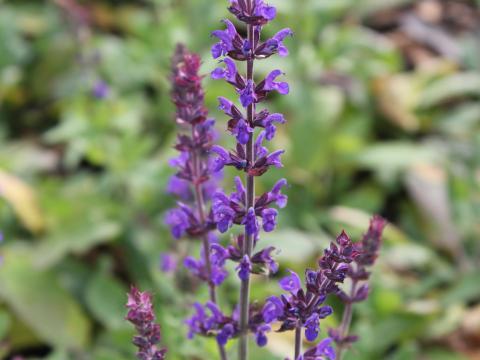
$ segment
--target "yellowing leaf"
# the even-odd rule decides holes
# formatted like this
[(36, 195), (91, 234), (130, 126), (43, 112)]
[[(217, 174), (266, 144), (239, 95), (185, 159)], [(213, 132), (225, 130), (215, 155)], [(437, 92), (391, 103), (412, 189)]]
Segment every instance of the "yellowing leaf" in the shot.
[(27, 229), (36, 234), (41, 232), (45, 226), (44, 218), (42, 214), (35, 194), (32, 188), (27, 184), (17, 177), (0, 170), (0, 194), (12, 207), (22, 223)]

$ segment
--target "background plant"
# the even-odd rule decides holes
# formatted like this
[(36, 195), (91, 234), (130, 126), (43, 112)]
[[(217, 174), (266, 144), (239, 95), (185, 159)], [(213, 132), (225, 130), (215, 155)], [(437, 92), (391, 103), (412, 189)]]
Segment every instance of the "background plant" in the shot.
[[(87, 354), (99, 359), (131, 359), (135, 350), (130, 344), (133, 329), (122, 321), (127, 284), (134, 283), (153, 292), (164, 342), (172, 345), (168, 357), (175, 359), (215, 356), (216, 349), (200, 338), (186, 344), (181, 321), (189, 313), (190, 294), (180, 298), (174, 287), (175, 279), (158, 271), (158, 254), (167, 250), (171, 241), (162, 217), (173, 201), (163, 192), (171, 171), (166, 160), (173, 155), (174, 129), (169, 94), (170, 55), (179, 40), (202, 54), (204, 74), (216, 67), (207, 57), (212, 40), (203, 35), (218, 28), (218, 20), (225, 12), (224, 0), (166, 1), (85, 1), (88, 16), (75, 25), (63, 7), (52, 1), (0, 1), (0, 178), (3, 200), (0, 212), (1, 229), (4, 233), (0, 323), (3, 353), (21, 352), (35, 358), (75, 359)], [(391, 223), (385, 234), (385, 247), (371, 279), (374, 290), (368, 300), (357, 309), (352, 331), (361, 335), (354, 359), (399, 359), (404, 358), (457, 359), (474, 358), (478, 347), (479, 261), (478, 237), (479, 100), (478, 43), (475, 30), (478, 26), (478, 4), (472, 1), (344, 1), (302, 0), (294, 2), (271, 0), (279, 9), (277, 25), (268, 30), (271, 35), (284, 26), (296, 29), (295, 40), (290, 42), (290, 57), (275, 62), (288, 73), (292, 96), (271, 98), (273, 108), (291, 120), (278, 134), (274, 146), (287, 149), (283, 169), (262, 177), (258, 190), (268, 190), (280, 176), (290, 179), (289, 206), (279, 216), (279, 230), (264, 242), (281, 248), (279, 278), (290, 268), (299, 272), (314, 261), (332, 237), (344, 227), (356, 239), (367, 226), (370, 213), (382, 213)], [(277, 335), (266, 348), (252, 354), (252, 359), (278, 358), (292, 348), (293, 337)], [(210, 82), (206, 100), (210, 110), (216, 107), (216, 98), (231, 90), (219, 82)], [(270, 286), (260, 280), (253, 284), (253, 297), (260, 298), (279, 291), (274, 281)], [(106, 96), (91, 96), (99, 79), (109, 86)], [(229, 296), (236, 282), (225, 282), (225, 302), (232, 305), (237, 300)], [(441, 31), (446, 41), (434, 42), (438, 37), (417, 35)], [(80, 46), (77, 25), (89, 29)], [(331, 315), (332, 328), (341, 320)], [(199, 292), (207, 299), (205, 288)]]

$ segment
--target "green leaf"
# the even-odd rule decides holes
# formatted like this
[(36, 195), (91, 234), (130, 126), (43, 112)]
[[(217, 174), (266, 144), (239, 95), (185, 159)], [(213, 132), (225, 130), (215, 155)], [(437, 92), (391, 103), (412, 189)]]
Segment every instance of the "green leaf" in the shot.
[(88, 319), (74, 298), (61, 286), (57, 277), (50, 271), (42, 271), (32, 266), (32, 259), (37, 255), (24, 247), (4, 247), (5, 260), (0, 273), (0, 296), (15, 312), (21, 319), (33, 329), (38, 336), (50, 344), (78, 349), (85, 348), (89, 340), (90, 326)]
[(369, 147), (358, 154), (357, 160), (360, 165), (378, 172), (381, 177), (387, 180), (391, 180), (407, 169), (417, 164), (428, 163), (433, 163), (439, 161), (440, 154), (434, 146), (424, 145), (407, 142), (391, 142), (385, 143), (378, 143)]
[(118, 329), (127, 325), (124, 319), (126, 312), (125, 306), (127, 295), (127, 290), (116, 280), (109, 276), (101, 274), (95, 274), (90, 280), (87, 285), (85, 297), (86, 303), (89, 309), (99, 321), (100, 321), (107, 327), (111, 329)]
[(11, 318), (10, 314), (6, 311), (4, 310), (0, 310), (0, 340), (4, 338), (10, 327), (11, 322)]
[(466, 303), (471, 300), (478, 298), (480, 295), (480, 272), (476, 271), (462, 277), (458, 277), (458, 281), (456, 283), (441, 299), (442, 303), (445, 305), (452, 305), (458, 303)]
[(480, 96), (480, 74), (473, 72), (469, 73), (465, 72), (452, 75), (441, 79), (434, 82), (425, 88), (420, 98), (419, 103), (422, 108), (428, 108), (439, 104), (446, 101), (460, 97), (475, 95), (476, 97)]
[(121, 228), (119, 224), (111, 221), (97, 221), (86, 219), (83, 221), (79, 221), (74, 228), (69, 228), (59, 232), (54, 235), (47, 238), (38, 246), (37, 250), (38, 256), (35, 261), (36, 265), (43, 267), (51, 266), (63, 258), (66, 254), (70, 253), (81, 254), (98, 244), (107, 242), (116, 237), (120, 232)]

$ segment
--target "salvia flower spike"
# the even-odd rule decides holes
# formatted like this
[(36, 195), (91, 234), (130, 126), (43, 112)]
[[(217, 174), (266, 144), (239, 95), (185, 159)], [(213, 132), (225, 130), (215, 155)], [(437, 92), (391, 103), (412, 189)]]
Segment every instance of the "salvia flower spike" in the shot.
[[(283, 42), (292, 33), (290, 29), (283, 29), (272, 38), (262, 42), (261, 35), (263, 27), (276, 17), (276, 9), (261, 0), (230, 0), (229, 11), (246, 27), (247, 36), (243, 37), (231, 20), (224, 20), (225, 29), (213, 31), (212, 35), (217, 41), (212, 47), (211, 52), (214, 59), (221, 59), (219, 66), (211, 73), (212, 79), (223, 79), (234, 87), (241, 107), (237, 107), (233, 101), (223, 97), (219, 98), (219, 109), (229, 117), (228, 129), (236, 141), (236, 146), (231, 151), (215, 145), (211, 150), (216, 153), (215, 170), (231, 165), (245, 174), (245, 186), (238, 177), (236, 192), (229, 196), (223, 193), (215, 194), (213, 213), (219, 232), (226, 232), (235, 224), (244, 226), (244, 236), (237, 243), (231, 259), (238, 261), (237, 272), (241, 282), (239, 305), (239, 360), (248, 359), (247, 338), (249, 329), (255, 328), (255, 337), (259, 346), (266, 343), (265, 332), (269, 326), (253, 324), (250, 315), (250, 274), (256, 269), (253, 265), (254, 260), (264, 260), (271, 271), (278, 269), (270, 257), (271, 251), (253, 255), (253, 251), (262, 230), (269, 232), (275, 230), (278, 211), (270, 206), (276, 203), (280, 208), (285, 205), (286, 197), (275, 190), (257, 197), (255, 193), (255, 177), (262, 175), (272, 167), (282, 167), (281, 158), (283, 150), (269, 152), (262, 143), (272, 140), (276, 131), (276, 124), (284, 124), (286, 119), (280, 114), (272, 114), (266, 109), (258, 111), (257, 106), (273, 91), (283, 95), (289, 94), (289, 87), (287, 82), (277, 80), (285, 74), (280, 70), (276, 69), (269, 73), (262, 81), (256, 82), (254, 71), (255, 60), (264, 59), (275, 54), (285, 56), (289, 53)], [(246, 61), (246, 74), (239, 74), (235, 61)], [(281, 187), (286, 183), (283, 179)], [(282, 199), (277, 202), (275, 197)]]
[[(332, 308), (324, 303), (328, 295), (335, 294), (339, 291), (338, 284), (344, 281), (350, 264), (357, 255), (354, 245), (346, 233), (342, 232), (337, 238), (324, 252), (323, 257), (318, 261), (319, 269), (306, 269), (304, 277), (305, 288), (298, 274), (290, 270), (290, 274), (279, 281), (279, 286), (287, 293), (278, 297), (273, 296), (268, 298), (262, 310), (263, 318), (266, 323), (280, 322), (280, 332), (294, 330), (296, 334), (295, 359), (301, 358), (301, 348), (302, 330), (306, 339), (311, 342), (316, 340), (320, 331), (320, 321), (333, 313)], [(315, 350), (309, 350), (302, 356), (306, 359), (314, 359)]]
[[(172, 100), (176, 107), (176, 122), (184, 131), (179, 134), (175, 148), (180, 152), (179, 156), (170, 162), (178, 171), (170, 180), (167, 190), (178, 197), (177, 207), (167, 213), (165, 220), (170, 227), (172, 235), (175, 239), (186, 237), (202, 240), (202, 251), (199, 259), (189, 256), (183, 259), (184, 266), (196, 277), (208, 284), (211, 306), (216, 306), (216, 289), (225, 279), (228, 274), (224, 267), (226, 257), (221, 254), (216, 243), (217, 239), (214, 233), (216, 227), (212, 212), (207, 208), (212, 196), (217, 190), (217, 182), (221, 177), (220, 168), (216, 169), (211, 157), (211, 148), (216, 135), (214, 129), (214, 120), (208, 117), (208, 112), (204, 104), (204, 92), (201, 82), (203, 77), (198, 73), (201, 63), (199, 55), (190, 52), (182, 45), (178, 45), (172, 60)], [(166, 271), (172, 270), (176, 266), (172, 255), (162, 254), (162, 268)], [(219, 342), (219, 351), (221, 359), (226, 360), (226, 354), (223, 345)]]
[(132, 287), (128, 296), (128, 300), (126, 306), (128, 309), (126, 319), (134, 325), (137, 333), (133, 339), (133, 344), (138, 348), (137, 359), (142, 360), (165, 360), (166, 348), (159, 348), (158, 345), (161, 339), (160, 326), (155, 323), (156, 319), (153, 309), (151, 293), (146, 292), (140, 292), (137, 288)]
[(359, 302), (364, 301), (368, 296), (369, 291), (368, 280), (371, 273), (366, 269), (374, 265), (376, 259), (382, 243), (382, 234), (387, 222), (381, 217), (376, 215), (371, 218), (369, 227), (367, 231), (363, 236), (361, 241), (355, 244), (355, 249), (356, 255), (353, 262), (348, 265), (347, 276), (350, 280), (350, 288), (348, 292), (341, 290), (337, 294), (345, 305), (342, 321), (338, 329), (330, 329), (329, 333), (335, 342), (337, 346), (338, 359), (342, 359), (343, 352), (359, 338), (355, 335), (348, 334), (352, 317), (353, 304)]

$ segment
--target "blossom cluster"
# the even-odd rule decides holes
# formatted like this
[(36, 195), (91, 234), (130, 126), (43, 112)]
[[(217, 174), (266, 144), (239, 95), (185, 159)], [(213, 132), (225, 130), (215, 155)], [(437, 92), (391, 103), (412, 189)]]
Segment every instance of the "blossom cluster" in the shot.
[[(204, 104), (204, 91), (201, 84), (202, 76), (198, 73), (201, 64), (200, 57), (196, 54), (191, 53), (182, 45), (178, 45), (172, 61), (172, 100), (176, 107), (176, 123), (186, 131), (178, 135), (175, 147), (180, 153), (178, 157), (170, 161), (171, 165), (177, 168), (177, 172), (170, 180), (167, 186), (167, 191), (178, 198), (177, 207), (168, 212), (165, 219), (171, 230), (172, 236), (176, 239), (186, 236), (203, 240), (204, 245), (200, 258), (196, 259), (190, 256), (184, 259), (184, 265), (194, 275), (212, 286), (217, 286), (221, 284), (227, 275), (224, 265), (224, 260), (217, 259), (209, 247), (217, 241), (213, 231), (216, 227), (212, 212), (206, 208), (213, 194), (217, 189), (221, 173), (213, 169), (213, 163), (209, 152), (216, 137), (214, 129), (214, 120), (208, 117), (208, 111)], [(163, 254), (162, 267), (166, 270), (172, 270), (175, 260), (167, 254)]]
[(290, 275), (282, 279), (279, 284), (282, 289), (289, 293), (280, 297), (273, 296), (268, 298), (263, 309), (263, 317), (268, 324), (278, 320), (282, 323), (279, 331), (293, 330), (297, 327), (305, 328), (305, 336), (308, 341), (314, 341), (318, 337), (320, 320), (332, 314), (333, 310), (330, 306), (323, 305), (328, 295), (339, 291), (337, 284), (343, 282), (349, 268), (348, 264), (352, 262), (357, 254), (352, 242), (346, 233), (342, 232), (324, 253), (323, 257), (318, 262), (319, 266), (318, 270), (307, 269), (305, 273), (305, 289), (303, 289), (300, 277), (294, 272), (290, 270)]
[(128, 295), (128, 300), (127, 304), (128, 312), (126, 319), (134, 325), (137, 332), (133, 339), (133, 344), (138, 348), (137, 357), (140, 360), (163, 360), (165, 357), (166, 349), (157, 346), (161, 339), (160, 326), (155, 323), (156, 318), (153, 309), (151, 295), (147, 292), (140, 292), (137, 288), (133, 287)]
[[(194, 335), (212, 336), (216, 338), (217, 342), (221, 345), (225, 345), (229, 340), (238, 336), (240, 332), (239, 317), (239, 311), (236, 307), (231, 316), (226, 315), (215, 303), (209, 301), (204, 305), (197, 303), (194, 304), (195, 313), (186, 322), (189, 327), (188, 337), (192, 339)], [(250, 311), (250, 316), (249, 331), (254, 334), (257, 345), (261, 347), (267, 345), (267, 340), (266, 333), (271, 330), (270, 325), (264, 323), (259, 308), (251, 307)]]
[(371, 218), (369, 227), (367, 231), (363, 236), (360, 242), (355, 243), (355, 249), (356, 255), (353, 262), (348, 265), (347, 276), (350, 280), (350, 288), (348, 292), (342, 289), (337, 292), (337, 295), (345, 305), (344, 315), (341, 326), (336, 329), (329, 329), (329, 334), (336, 343), (338, 348), (342, 349), (349, 346), (358, 339), (358, 336), (349, 334), (349, 327), (351, 319), (351, 308), (353, 304), (363, 301), (368, 297), (369, 289), (368, 281), (370, 274), (367, 268), (373, 266), (378, 255), (379, 250), (381, 246), (383, 230), (386, 225), (386, 221), (381, 217), (376, 215)]
[[(211, 34), (219, 40), (212, 48), (212, 56), (216, 59), (222, 57), (220, 61), (223, 65), (212, 71), (211, 78), (216, 79), (223, 79), (234, 87), (243, 110), (232, 101), (224, 97), (218, 97), (219, 107), (228, 117), (227, 129), (236, 139), (235, 149), (229, 150), (217, 145), (211, 147), (216, 156), (214, 170), (220, 170), (226, 166), (232, 166), (245, 173), (253, 184), (253, 178), (263, 175), (271, 167), (282, 167), (281, 156), (285, 150), (270, 151), (263, 145), (267, 141), (272, 141), (276, 132), (276, 124), (286, 123), (284, 116), (278, 113), (271, 113), (266, 108), (258, 112), (256, 106), (263, 101), (270, 92), (275, 91), (283, 95), (288, 94), (289, 84), (276, 79), (284, 73), (276, 68), (262, 80), (255, 84), (253, 69), (254, 60), (268, 57), (277, 53), (284, 57), (289, 53), (282, 41), (293, 32), (289, 29), (284, 29), (265, 41), (261, 41), (262, 28), (276, 16), (276, 8), (265, 4), (263, 0), (241, 1), (230, 1), (229, 11), (245, 24), (248, 34), (246, 38), (242, 37), (234, 24), (228, 20), (224, 20), (226, 30), (216, 30)], [(246, 188), (240, 177), (235, 177), (236, 191), (229, 195), (219, 191), (214, 194), (212, 210), (215, 222), (219, 231), (223, 233), (227, 231), (235, 224), (244, 226), (245, 237), (240, 239), (243, 244), (237, 247), (231, 259), (239, 262), (239, 275), (242, 280), (246, 279), (253, 268), (252, 262), (268, 252), (262, 251), (254, 255), (244, 250), (252, 247), (249, 242), (255, 247), (261, 228), (266, 232), (274, 231), (277, 220), (278, 210), (270, 205), (274, 204), (279, 208), (286, 206), (287, 198), (280, 190), (287, 184), (285, 179), (278, 181), (271, 191), (255, 197), (251, 188)], [(247, 61), (247, 75), (240, 74), (234, 61)], [(268, 266), (271, 272), (276, 272), (276, 267)], [(274, 264), (269, 257), (265, 264)], [(274, 249), (268, 249), (270, 254)]]

